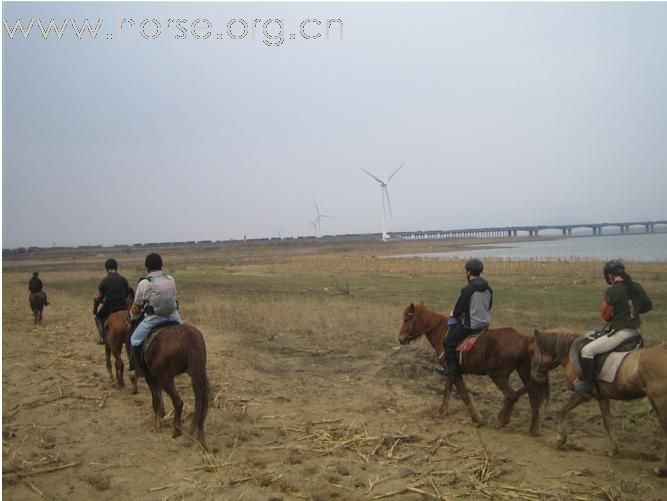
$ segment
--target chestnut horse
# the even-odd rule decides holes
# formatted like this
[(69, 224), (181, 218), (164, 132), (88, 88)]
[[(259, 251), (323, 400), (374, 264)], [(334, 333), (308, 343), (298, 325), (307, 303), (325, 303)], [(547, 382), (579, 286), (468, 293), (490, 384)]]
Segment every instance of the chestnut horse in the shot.
[(46, 304), (46, 295), (43, 291), (39, 291), (30, 293), (29, 300), (30, 306), (34, 316), (34, 323), (41, 323), (43, 314), (43, 310)]
[(183, 402), (176, 389), (173, 379), (179, 374), (188, 373), (191, 379), (195, 401), (195, 407), (190, 430), (190, 437), (197, 440), (204, 450), (209, 451), (205, 440), (204, 423), (207, 416), (209, 401), (209, 385), (206, 370), (206, 347), (202, 333), (188, 323), (157, 328), (151, 340), (147, 340), (144, 346), (145, 377), (151, 391), (153, 408), (155, 417), (156, 429), (160, 431), (161, 418), (165, 415), (162, 393), (163, 389), (170, 397), (174, 406), (173, 435), (174, 439), (182, 434), (181, 415), (182, 417)]
[[(499, 428), (505, 426), (509, 421), (514, 404), (524, 393), (528, 393), (532, 412), (530, 428), (530, 435), (537, 435), (540, 427), (539, 409), (549, 392), (548, 378), (539, 383), (531, 379), (531, 358), (529, 349), (530, 339), (511, 328), (500, 328), (486, 330), (478, 339), (472, 349), (463, 355), (461, 367), (463, 373), (489, 376), (504, 395), (503, 406), (497, 416)], [(444, 367), (444, 340), (448, 330), (447, 317), (431, 311), (422, 304), (417, 305), (411, 304), (404, 309), (402, 326), (399, 335), (399, 344), (406, 344), (424, 334), (435, 350), (438, 359)], [(454, 382), (446, 381), (440, 413), (446, 414), (453, 383), (457, 388), (459, 393), (467, 408), (474, 423), (482, 425), (482, 419), (471, 399), (460, 373)], [(509, 377), (515, 369), (524, 384), (519, 390), (513, 390), (509, 383)]]
[[(127, 309), (116, 311), (110, 314), (104, 322), (105, 339), (105, 348), (106, 366), (110, 377), (113, 383), (113, 376), (111, 366), (111, 359), (110, 355), (113, 354), (115, 365), (115, 370), (116, 380), (119, 387), (124, 387), (124, 364), (121, 357), (123, 346), (125, 345), (128, 358), (130, 360), (129, 334), (130, 330), (129, 314)], [(136, 377), (131, 376), (132, 392), (135, 395), (138, 391)]]
[[(593, 397), (597, 399), (611, 447), (608, 455), (613, 456), (619, 454), (619, 446), (613, 432), (613, 422), (610, 410), (610, 399), (619, 400), (629, 400), (647, 396), (665, 433), (665, 453), (662, 463), (653, 470), (659, 476), (667, 476), (667, 346), (663, 344), (633, 351), (624, 358), (612, 383), (597, 381), (593, 391)], [(572, 384), (578, 377), (571, 366), (569, 354), (571, 345), (582, 336), (575, 333), (551, 332), (540, 332), (536, 330), (531, 345), (533, 356), (532, 376), (535, 380), (540, 381), (545, 377), (548, 371), (560, 365), (564, 368), (567, 380)], [(567, 442), (567, 416), (569, 412), (589, 399), (573, 392), (569, 400), (559, 412), (559, 425), (558, 446), (562, 447)]]

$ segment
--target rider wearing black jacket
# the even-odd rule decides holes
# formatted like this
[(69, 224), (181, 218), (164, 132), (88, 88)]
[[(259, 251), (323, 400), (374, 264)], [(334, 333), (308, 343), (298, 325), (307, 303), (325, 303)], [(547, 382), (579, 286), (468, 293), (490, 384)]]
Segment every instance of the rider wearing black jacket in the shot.
[(104, 344), (104, 331), (103, 327), (105, 319), (113, 312), (128, 308), (128, 299), (130, 292), (130, 288), (129, 284), (125, 278), (117, 272), (118, 265), (115, 259), (110, 258), (105, 261), (105, 268), (107, 275), (99, 282), (98, 290), (94, 298), (93, 314), (95, 315), (95, 320), (99, 335), (98, 344)]

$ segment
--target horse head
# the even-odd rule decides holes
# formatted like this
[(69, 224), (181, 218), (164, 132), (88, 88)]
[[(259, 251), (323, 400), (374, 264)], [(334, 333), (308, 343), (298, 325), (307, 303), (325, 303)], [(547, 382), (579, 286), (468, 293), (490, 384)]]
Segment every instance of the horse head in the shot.
[(428, 326), (423, 322), (421, 314), (425, 307), (421, 304), (416, 306), (412, 303), (406, 307), (403, 314), (403, 322), (399, 334), (398, 340), (401, 345), (407, 344), (411, 341), (419, 337), (424, 334)]
[(537, 329), (535, 329), (529, 344), (529, 351), (531, 358), (531, 375), (532, 379), (539, 383), (543, 383), (547, 377), (547, 373), (558, 366), (561, 362), (561, 357), (567, 356), (571, 344), (578, 335), (561, 332), (541, 332)]

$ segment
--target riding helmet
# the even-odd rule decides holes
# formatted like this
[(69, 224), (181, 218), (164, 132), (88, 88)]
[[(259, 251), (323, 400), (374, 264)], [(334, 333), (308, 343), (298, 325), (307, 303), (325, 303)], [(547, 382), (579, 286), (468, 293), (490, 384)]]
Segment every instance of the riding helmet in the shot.
[(110, 258), (105, 261), (105, 270), (117, 270), (118, 266), (118, 264), (116, 260), (112, 258)]
[(33, 277), (38, 277), (39, 273), (40, 272), (36, 271), (32, 273)]
[(163, 265), (162, 259), (160, 255), (156, 253), (150, 253), (145, 260), (145, 267), (149, 272), (154, 271), (161, 270)]
[(604, 266), (603, 271), (603, 275), (607, 283), (610, 284), (612, 283), (610, 276), (611, 275), (619, 276), (620, 274), (625, 272), (625, 266), (620, 260), (614, 259), (607, 262)]
[(473, 274), (478, 276), (482, 273), (484, 268), (482, 261), (476, 258), (470, 258), (465, 264), (465, 270)]

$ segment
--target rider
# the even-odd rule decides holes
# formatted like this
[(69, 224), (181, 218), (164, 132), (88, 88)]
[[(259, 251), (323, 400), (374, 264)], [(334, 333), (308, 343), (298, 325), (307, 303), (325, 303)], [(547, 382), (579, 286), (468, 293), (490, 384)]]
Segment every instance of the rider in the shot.
[[(163, 262), (161, 256), (156, 253), (151, 253), (145, 259), (145, 267), (148, 275), (139, 282), (131, 309), (132, 319), (141, 321), (136, 327), (130, 339), (134, 361), (135, 376), (139, 377), (143, 375), (143, 343), (149, 336), (154, 328), (165, 323), (183, 323), (178, 312), (178, 303), (176, 299), (177, 290), (174, 279), (162, 271)], [(144, 319), (140, 320), (142, 309), (145, 315)]]
[(28, 288), (31, 293), (40, 292), (44, 292), (45, 302), (45, 306), (50, 304), (47, 299), (46, 293), (43, 289), (43, 283), (39, 276), (39, 271), (34, 271), (30, 280), (29, 279)]
[[(110, 314), (116, 311), (127, 309), (128, 305), (128, 297), (130, 293), (130, 288), (126, 279), (117, 272), (118, 264), (115, 259), (110, 258), (105, 261), (104, 266), (107, 274), (100, 282), (98, 286), (98, 290), (94, 298), (93, 314), (95, 315), (95, 322), (99, 333), (98, 344), (104, 344), (104, 322)], [(101, 308), (98, 307), (102, 304)]]
[(619, 260), (611, 260), (604, 265), (603, 274), (606, 282), (610, 285), (605, 294), (604, 300), (600, 308), (600, 318), (608, 323), (601, 331), (592, 333), (594, 340), (584, 346), (580, 357), (582, 373), (582, 378), (574, 383), (573, 389), (586, 398), (590, 398), (594, 376), (594, 356), (612, 351), (628, 339), (642, 335), (639, 330), (640, 322), (639, 314), (646, 313), (652, 309), (652, 302), (640, 284), (633, 281), (625, 271), (625, 265)]
[(488, 327), (490, 323), (490, 309), (492, 308), (493, 292), (486, 280), (480, 277), (484, 268), (482, 262), (476, 258), (471, 258), (465, 263), (465, 267), (468, 283), (462, 290), (453, 311), (448, 320), (448, 332), (444, 341), (447, 370), (446, 377), (453, 382), (459, 371), (456, 349), (457, 344), (468, 336), (480, 332)]

